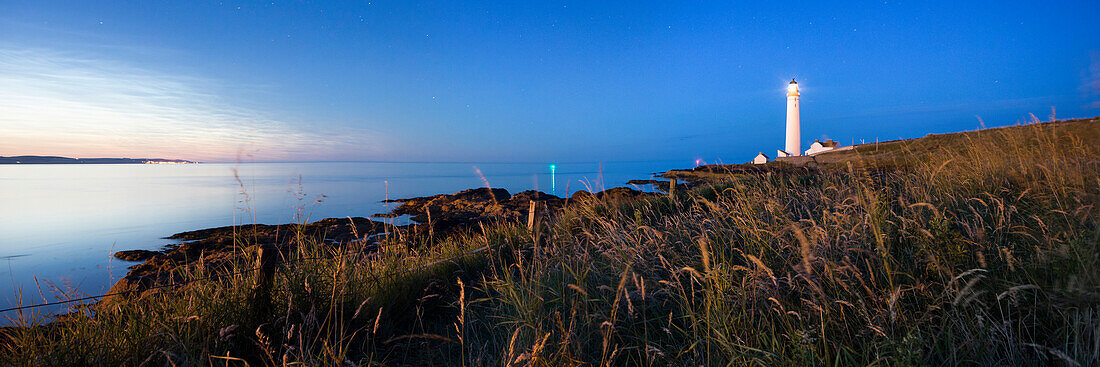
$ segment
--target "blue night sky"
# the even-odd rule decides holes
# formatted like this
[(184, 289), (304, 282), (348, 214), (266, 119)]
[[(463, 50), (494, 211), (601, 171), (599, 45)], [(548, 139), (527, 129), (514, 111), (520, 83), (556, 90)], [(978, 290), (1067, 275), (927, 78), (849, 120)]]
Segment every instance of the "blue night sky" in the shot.
[(669, 1), (590, 2), (376, 1), (353, 2), (69, 1), (0, 1), (0, 155), (146, 156), (214, 161), (250, 160), (263, 161), (367, 160), (390, 161), (596, 161), (671, 159), (741, 162), (782, 147), (786, 83), (793, 77), (800, 81), (804, 148), (816, 138), (834, 138), (844, 145), (865, 140), (906, 138), (978, 128), (980, 117), (988, 127), (1015, 124), (1033, 113), (1045, 121), (1055, 106), (1059, 118), (1100, 116), (1100, 1), (938, 1), (702, 3)]

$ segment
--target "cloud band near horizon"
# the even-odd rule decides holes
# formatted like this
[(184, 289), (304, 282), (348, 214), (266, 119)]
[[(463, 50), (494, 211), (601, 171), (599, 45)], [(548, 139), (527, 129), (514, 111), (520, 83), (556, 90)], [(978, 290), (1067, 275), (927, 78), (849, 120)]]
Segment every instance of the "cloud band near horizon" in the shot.
[(385, 141), (378, 133), (359, 129), (318, 129), (306, 122), (276, 117), (277, 111), (262, 111), (225, 102), (233, 97), (217, 94), (219, 81), (186, 75), (178, 75), (130, 66), (118, 61), (80, 56), (42, 49), (0, 48), (0, 155), (53, 155), (75, 157), (128, 157), (184, 159), (198, 161), (308, 161), (340, 159), (352, 151), (366, 158), (386, 151), (380, 144)]

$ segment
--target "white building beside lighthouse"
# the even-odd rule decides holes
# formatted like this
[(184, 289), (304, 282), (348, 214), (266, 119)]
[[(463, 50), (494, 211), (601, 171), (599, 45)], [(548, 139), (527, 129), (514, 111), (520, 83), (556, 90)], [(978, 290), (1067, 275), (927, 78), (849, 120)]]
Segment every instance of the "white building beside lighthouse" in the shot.
[(809, 149), (805, 151), (805, 155), (815, 155), (819, 153), (835, 150), (839, 144), (837, 142), (831, 139), (826, 139), (828, 140), (822, 141), (816, 140), (811, 144)]
[(752, 161), (751, 163), (756, 164), (765, 164), (769, 161), (769, 157), (763, 153), (761, 151)]

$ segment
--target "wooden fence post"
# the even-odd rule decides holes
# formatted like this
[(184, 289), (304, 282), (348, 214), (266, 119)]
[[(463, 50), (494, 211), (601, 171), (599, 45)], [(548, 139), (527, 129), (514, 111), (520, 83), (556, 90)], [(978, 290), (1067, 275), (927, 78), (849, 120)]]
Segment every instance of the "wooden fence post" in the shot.
[(529, 208), (527, 225), (527, 229), (530, 231), (533, 229), (535, 221), (536, 202), (532, 199), (529, 204)]
[(256, 317), (263, 317), (270, 308), (272, 302), (271, 297), (271, 290), (274, 276), (275, 266), (275, 257), (278, 253), (277, 247), (269, 245), (258, 245), (255, 267), (253, 302), (254, 309)]
[(671, 178), (670, 177), (668, 194), (670, 199), (675, 199), (675, 190), (677, 182), (677, 178)]

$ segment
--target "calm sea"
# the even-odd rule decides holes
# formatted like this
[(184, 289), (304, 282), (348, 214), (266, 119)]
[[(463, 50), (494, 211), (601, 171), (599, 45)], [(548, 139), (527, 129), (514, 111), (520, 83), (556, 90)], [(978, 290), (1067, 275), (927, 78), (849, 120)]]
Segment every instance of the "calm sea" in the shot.
[(132, 263), (112, 259), (113, 252), (131, 249), (159, 249), (171, 242), (162, 237), (189, 230), (248, 223), (278, 224), (292, 222), (298, 213), (309, 215), (311, 221), (331, 217), (362, 216), (388, 211), (391, 204), (381, 204), (382, 199), (430, 195), (489, 185), (514, 192), (535, 189), (563, 196), (581, 189), (624, 186), (627, 180), (651, 178), (651, 173), (689, 165), (683, 161), (576, 163), (549, 164), (453, 163), (273, 163), (169, 165), (0, 165), (0, 309), (15, 305), (20, 293), (24, 304), (40, 303), (66, 297), (104, 294)]

